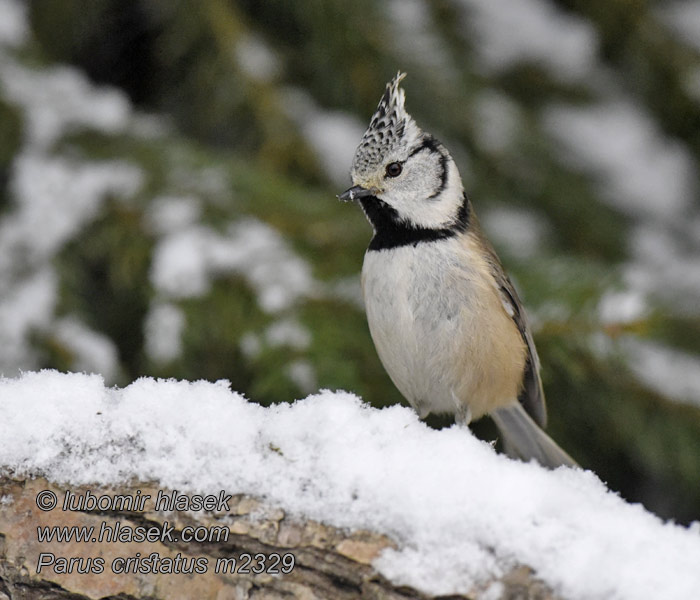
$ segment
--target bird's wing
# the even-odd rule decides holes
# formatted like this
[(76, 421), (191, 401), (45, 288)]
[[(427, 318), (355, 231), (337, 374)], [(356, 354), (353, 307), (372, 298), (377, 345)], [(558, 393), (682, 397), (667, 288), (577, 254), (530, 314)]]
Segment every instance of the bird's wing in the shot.
[(540, 363), (525, 312), (514, 286), (504, 271), (496, 254), (489, 242), (481, 235), (483, 246), (486, 250), (484, 257), (487, 262), (499, 292), (504, 309), (516, 325), (527, 347), (528, 352), (523, 381), (523, 388), (519, 395), (518, 399), (526, 411), (541, 427), (545, 427), (547, 418), (545, 401), (540, 374)]

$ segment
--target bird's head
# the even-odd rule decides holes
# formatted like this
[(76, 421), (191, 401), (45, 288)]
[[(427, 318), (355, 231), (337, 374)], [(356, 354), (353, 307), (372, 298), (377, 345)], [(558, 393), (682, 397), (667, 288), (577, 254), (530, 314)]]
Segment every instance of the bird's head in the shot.
[(398, 73), (388, 84), (368, 127), (355, 153), (351, 169), (352, 187), (338, 197), (344, 200), (361, 200), (364, 208), (370, 202), (377, 203), (391, 212), (394, 218), (411, 227), (433, 229), (449, 227), (457, 221), (463, 201), (463, 187), (456, 165), (446, 148), (429, 134), (422, 131), (404, 108), (405, 95), (400, 83), (406, 74)]

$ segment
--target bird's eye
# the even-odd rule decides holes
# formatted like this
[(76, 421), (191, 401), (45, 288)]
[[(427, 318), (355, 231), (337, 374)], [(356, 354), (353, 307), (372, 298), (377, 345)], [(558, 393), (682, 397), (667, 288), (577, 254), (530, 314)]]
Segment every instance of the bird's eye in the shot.
[(387, 165), (386, 170), (386, 175), (390, 177), (396, 177), (400, 175), (402, 171), (402, 164), (398, 162), (394, 162)]

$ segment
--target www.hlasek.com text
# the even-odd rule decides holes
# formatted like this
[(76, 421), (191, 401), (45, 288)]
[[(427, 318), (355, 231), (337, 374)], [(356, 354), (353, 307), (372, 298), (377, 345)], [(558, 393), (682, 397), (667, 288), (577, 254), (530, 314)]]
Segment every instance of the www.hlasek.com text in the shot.
[(37, 539), (40, 543), (59, 542), (108, 543), (129, 543), (158, 542), (162, 543), (185, 542), (212, 542), (216, 543), (228, 541), (230, 530), (228, 526), (185, 526), (177, 533), (174, 525), (169, 525), (168, 521), (150, 526), (133, 526), (117, 521), (110, 525), (104, 520), (97, 529), (95, 526), (37, 526)]

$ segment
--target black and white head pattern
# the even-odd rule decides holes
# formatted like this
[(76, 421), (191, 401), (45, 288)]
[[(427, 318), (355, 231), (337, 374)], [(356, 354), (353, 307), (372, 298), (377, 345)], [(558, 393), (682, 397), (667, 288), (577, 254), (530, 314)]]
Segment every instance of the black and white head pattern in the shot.
[(403, 89), (398, 86), (407, 74), (399, 72), (388, 84), (375, 112), (355, 154), (352, 166), (352, 175), (354, 179), (371, 173), (384, 163), (386, 158), (396, 154), (398, 150), (415, 144), (420, 137), (422, 133), (411, 116), (404, 110), (405, 94)]
[(378, 227), (378, 211), (392, 222), (415, 228), (441, 229), (448, 228), (460, 221), (465, 201), (460, 177), (455, 164), (446, 148), (429, 134), (423, 132), (404, 108), (405, 94), (400, 84), (405, 75), (399, 72), (387, 85), (384, 93), (354, 156), (351, 171), (353, 184), (371, 192), (374, 201), (366, 200), (362, 204), (376, 231)]

